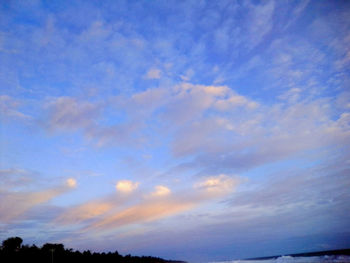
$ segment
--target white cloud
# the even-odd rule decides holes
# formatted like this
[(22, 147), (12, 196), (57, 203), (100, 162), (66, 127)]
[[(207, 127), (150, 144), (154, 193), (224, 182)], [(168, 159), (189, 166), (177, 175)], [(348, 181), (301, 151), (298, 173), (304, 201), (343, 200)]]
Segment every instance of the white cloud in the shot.
[(66, 180), (66, 184), (71, 188), (75, 188), (77, 186), (77, 182), (74, 178), (70, 178)]
[(154, 193), (153, 191), (151, 194), (151, 196), (157, 197), (166, 196), (170, 194), (171, 192), (171, 190), (167, 187), (162, 185), (158, 185), (156, 186), (155, 187)]
[(220, 174), (220, 175), (208, 177), (199, 182), (197, 182), (194, 186), (194, 187), (199, 189), (204, 190), (210, 193), (221, 194), (225, 194), (229, 192), (232, 192), (238, 184), (239, 182), (238, 178), (233, 178), (224, 174)]
[(139, 185), (139, 183), (137, 182), (133, 182), (129, 180), (122, 180), (117, 182), (116, 187), (117, 190), (123, 193), (130, 193), (137, 189)]

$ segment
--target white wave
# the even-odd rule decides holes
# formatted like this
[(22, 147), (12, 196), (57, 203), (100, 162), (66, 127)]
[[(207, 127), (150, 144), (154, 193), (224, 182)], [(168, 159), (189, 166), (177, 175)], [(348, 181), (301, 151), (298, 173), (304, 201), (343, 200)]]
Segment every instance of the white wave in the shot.
[(324, 256), (306, 257), (302, 257), (282, 256), (274, 259), (256, 260), (237, 260), (229, 261), (211, 262), (214, 263), (317, 263), (346, 263), (350, 263), (350, 256), (342, 255), (339, 255), (335, 256)]

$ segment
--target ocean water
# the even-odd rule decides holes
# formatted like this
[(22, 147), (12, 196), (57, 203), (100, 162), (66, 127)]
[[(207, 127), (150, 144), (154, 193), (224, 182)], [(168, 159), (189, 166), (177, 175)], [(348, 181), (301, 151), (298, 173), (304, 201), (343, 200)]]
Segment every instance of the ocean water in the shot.
[(333, 262), (340, 263), (350, 263), (350, 256), (346, 255), (347, 256), (339, 255), (335, 256), (324, 256), (304, 257), (300, 257), (284, 256), (273, 259), (257, 260), (237, 260), (229, 261), (211, 262), (214, 263), (314, 263), (318, 262), (323, 263), (329, 263)]

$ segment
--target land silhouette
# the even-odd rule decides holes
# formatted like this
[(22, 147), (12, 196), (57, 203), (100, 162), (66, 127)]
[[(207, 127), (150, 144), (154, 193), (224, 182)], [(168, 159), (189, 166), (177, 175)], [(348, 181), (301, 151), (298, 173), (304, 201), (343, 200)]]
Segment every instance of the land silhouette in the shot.
[(5, 263), (29, 262), (44, 263), (77, 263), (82, 262), (87, 263), (91, 262), (106, 263), (176, 263), (187, 263), (183, 261), (167, 260), (158, 257), (144, 256), (135, 256), (127, 255), (123, 256), (119, 254), (117, 250), (115, 252), (101, 253), (92, 252), (88, 250), (81, 252), (77, 250), (69, 249), (65, 248), (63, 244), (47, 243), (40, 247), (35, 246), (37, 245), (23, 245), (23, 240), (19, 237), (10, 237), (2, 242), (2, 245), (0, 251), (0, 262)]

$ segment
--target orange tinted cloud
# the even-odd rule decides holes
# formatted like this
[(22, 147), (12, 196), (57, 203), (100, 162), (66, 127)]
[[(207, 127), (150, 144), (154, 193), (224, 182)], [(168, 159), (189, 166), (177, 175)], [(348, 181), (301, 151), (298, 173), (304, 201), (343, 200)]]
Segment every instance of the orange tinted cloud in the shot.
[(90, 202), (82, 205), (76, 206), (72, 208), (71, 208), (57, 219), (58, 222), (65, 224), (75, 223), (79, 223), (85, 220), (91, 219), (101, 215), (107, 212), (113, 207), (111, 203), (105, 202)]
[(151, 196), (155, 197), (166, 196), (170, 194), (171, 192), (171, 190), (167, 187), (162, 185), (158, 185), (156, 186), (155, 187), (154, 193), (153, 191), (151, 194)]
[(77, 182), (74, 178), (71, 178), (67, 179), (66, 183), (69, 187), (74, 188), (77, 186)]
[[(27, 186), (23, 180), (17, 180), (17, 182), (13, 184), (8, 184), (7, 186), (9, 189), (4, 188), (0, 189), (0, 222), (9, 222), (15, 220), (19, 218), (26, 212), (32, 208), (36, 206), (47, 202), (56, 197), (65, 193), (75, 187), (76, 187), (76, 179), (70, 178), (64, 183), (66, 184), (56, 186), (56, 187), (43, 190), (36, 191), (29, 191), (23, 190), (19, 191), (15, 188), (20, 186), (26, 188)], [(7, 179), (5, 182), (9, 182)]]
[(123, 193), (130, 193), (138, 188), (139, 183), (137, 182), (133, 182), (129, 180), (122, 180), (117, 182), (116, 187), (117, 190)]
[(210, 194), (219, 195), (223, 195), (233, 191), (238, 184), (239, 183), (239, 179), (230, 177), (224, 174), (221, 174), (217, 176), (212, 176), (201, 181), (196, 183), (194, 186), (196, 188), (206, 192)]
[(170, 195), (170, 189), (161, 185), (156, 186), (155, 189), (148, 197), (158, 197), (156, 198), (146, 198), (140, 203), (118, 211), (113, 214), (108, 214), (102, 219), (92, 224), (85, 229), (88, 230), (101, 230), (117, 228), (132, 224), (138, 224), (153, 221), (187, 211), (207, 202), (211, 201), (228, 194), (234, 191), (239, 182), (239, 178), (233, 178), (223, 174), (221, 175), (209, 177), (195, 184), (193, 189), (188, 189), (187, 194), (183, 194), (187, 192), (183, 192)]
[(67, 187), (60, 187), (51, 189), (35, 192), (1, 192), (0, 195), (1, 199), (0, 212), (0, 222), (8, 222), (12, 220), (16, 219), (30, 209), (38, 205), (45, 203), (58, 196), (68, 191)]
[(140, 223), (151, 221), (165, 217), (173, 215), (177, 213), (185, 211), (190, 209), (194, 207), (195, 203), (190, 201), (168, 200), (159, 201), (139, 204), (118, 212), (111, 216), (107, 217), (100, 221), (88, 227), (88, 229), (99, 229), (97, 230), (116, 228), (127, 225), (131, 224)]

